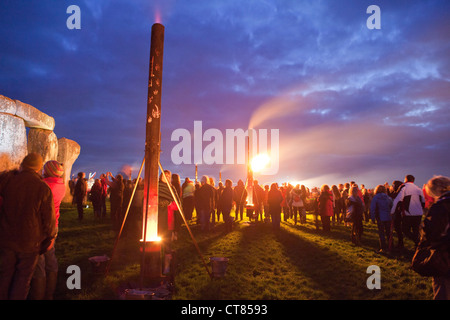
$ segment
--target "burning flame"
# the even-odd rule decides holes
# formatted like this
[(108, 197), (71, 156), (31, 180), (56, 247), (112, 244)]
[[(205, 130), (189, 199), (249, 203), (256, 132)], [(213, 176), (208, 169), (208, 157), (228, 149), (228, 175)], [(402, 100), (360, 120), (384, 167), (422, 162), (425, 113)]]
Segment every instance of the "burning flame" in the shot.
[(143, 216), (142, 237), (141, 242), (145, 239), (146, 242), (150, 242), (161, 241), (161, 237), (158, 236), (158, 209), (157, 205), (152, 207), (149, 203), (148, 208), (147, 221), (145, 221), (145, 213)]
[(253, 172), (258, 172), (265, 168), (267, 166), (270, 161), (270, 157), (266, 154), (258, 154), (252, 159), (251, 164), (251, 168)]

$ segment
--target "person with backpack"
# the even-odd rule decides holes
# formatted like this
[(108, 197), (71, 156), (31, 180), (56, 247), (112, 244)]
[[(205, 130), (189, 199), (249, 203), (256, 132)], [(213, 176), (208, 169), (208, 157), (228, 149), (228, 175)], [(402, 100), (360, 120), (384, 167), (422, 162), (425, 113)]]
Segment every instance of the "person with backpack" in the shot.
[(390, 214), (394, 214), (397, 206), (400, 202), (402, 205), (402, 233), (414, 242), (416, 247), (419, 241), (419, 229), (423, 214), (423, 210), (425, 206), (425, 200), (422, 189), (414, 184), (415, 178), (411, 175), (406, 175), (403, 188), (399, 192), (394, 200), (393, 207)]

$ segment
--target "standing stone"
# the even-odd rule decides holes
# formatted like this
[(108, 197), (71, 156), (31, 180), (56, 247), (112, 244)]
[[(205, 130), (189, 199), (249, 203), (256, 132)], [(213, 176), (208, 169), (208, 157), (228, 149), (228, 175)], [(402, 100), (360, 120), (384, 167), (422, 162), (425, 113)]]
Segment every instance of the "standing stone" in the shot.
[(65, 202), (72, 202), (72, 197), (70, 194), (70, 190), (68, 184), (69, 179), (70, 180), (71, 176), (71, 172), (73, 164), (78, 157), (80, 153), (81, 148), (79, 144), (72, 140), (64, 138), (60, 138), (58, 141), (58, 156), (57, 161), (63, 163), (65, 172), (63, 177), (66, 188), (65, 196), (62, 201)]
[(28, 135), (28, 153), (36, 152), (42, 156), (44, 163), (50, 160), (57, 160), (58, 156), (58, 140), (55, 133), (53, 131), (42, 129), (30, 128)]
[(16, 102), (13, 100), (9, 98), (2, 95), (0, 95), (0, 113), (7, 113), (11, 115), (16, 115)]
[(22, 102), (18, 100), (15, 100), (16, 104), (16, 113), (15, 115), (23, 119), (25, 122), (26, 127), (33, 128), (37, 128), (49, 130), (53, 131), (55, 126), (55, 122), (54, 118), (44, 113), (32, 106), (28, 104)]
[(7, 113), (0, 113), (0, 171), (10, 170), (19, 168), (20, 165), (23, 159), (27, 154), (27, 139), (25, 123), (22, 119)]

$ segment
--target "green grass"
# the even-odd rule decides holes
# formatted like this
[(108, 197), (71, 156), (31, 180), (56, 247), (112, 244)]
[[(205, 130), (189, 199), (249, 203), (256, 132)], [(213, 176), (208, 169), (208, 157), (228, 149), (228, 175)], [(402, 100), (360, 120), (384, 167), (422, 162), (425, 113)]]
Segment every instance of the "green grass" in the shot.
[[(358, 247), (350, 242), (350, 228), (342, 225), (332, 226), (332, 234), (325, 235), (317, 231), (312, 214), (308, 216), (307, 224), (294, 226), (293, 220), (283, 221), (279, 234), (274, 234), (270, 224), (241, 222), (235, 224), (232, 232), (226, 234), (223, 222), (218, 222), (212, 231), (203, 234), (195, 224), (190, 225), (201, 252), (207, 262), (213, 256), (229, 257), (226, 275), (222, 278), (210, 279), (184, 225), (176, 243), (174, 286), (175, 290), (172, 298), (180, 300), (220, 300), (224, 299), (265, 300), (326, 300), (331, 299), (360, 300), (420, 300), (432, 298), (431, 279), (421, 277), (409, 269), (413, 246), (412, 242), (406, 241), (407, 253), (378, 254), (378, 236), (376, 226), (370, 223), (365, 224), (362, 245)], [(93, 273), (87, 258), (105, 254), (111, 256), (117, 235), (112, 230), (109, 218), (101, 222), (95, 220), (90, 209), (86, 210), (84, 222), (80, 223), (77, 219), (76, 209), (64, 205), (61, 212), (60, 229), (56, 247), (60, 268), (56, 299), (118, 299), (125, 288), (135, 287), (139, 283), (141, 255), (139, 251), (138, 235), (121, 237), (113, 258), (108, 276)], [(66, 272), (67, 266), (75, 264), (81, 268), (82, 290), (68, 290), (65, 281), (69, 276)], [(381, 267), (381, 289), (369, 290), (365, 284), (369, 275), (365, 272), (370, 264)]]

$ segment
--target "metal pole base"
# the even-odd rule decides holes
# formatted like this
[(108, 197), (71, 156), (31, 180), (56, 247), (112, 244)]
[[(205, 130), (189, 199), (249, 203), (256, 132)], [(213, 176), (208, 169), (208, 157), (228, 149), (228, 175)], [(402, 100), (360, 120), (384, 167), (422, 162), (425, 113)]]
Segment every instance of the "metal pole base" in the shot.
[(144, 256), (144, 262), (141, 266), (141, 272), (144, 278), (152, 280), (159, 279), (163, 276), (162, 271), (161, 248), (161, 241), (157, 241), (153, 242), (149, 242), (141, 243), (140, 251)]

